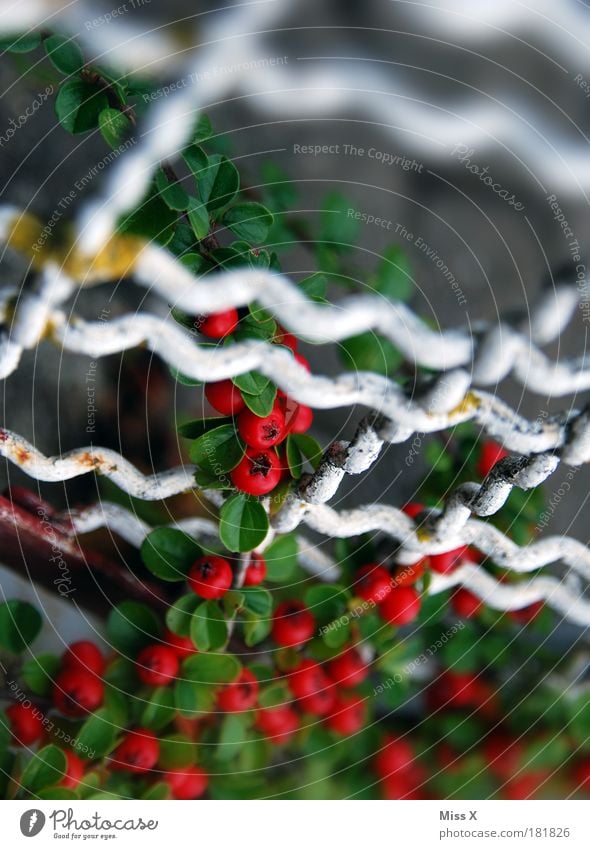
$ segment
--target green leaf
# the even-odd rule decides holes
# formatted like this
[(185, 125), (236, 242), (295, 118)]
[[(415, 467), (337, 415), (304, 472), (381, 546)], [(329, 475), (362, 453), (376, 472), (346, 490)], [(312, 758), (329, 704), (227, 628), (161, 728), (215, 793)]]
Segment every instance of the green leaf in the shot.
[(159, 634), (159, 622), (154, 612), (148, 606), (132, 601), (124, 601), (112, 610), (107, 620), (107, 636), (113, 648), (125, 655), (135, 657), (142, 648), (156, 639)]
[(370, 285), (377, 291), (393, 301), (406, 301), (411, 297), (414, 287), (410, 264), (407, 255), (403, 249), (396, 245), (391, 245), (386, 250), (375, 275), (370, 281)]
[(270, 633), (272, 626), (272, 620), (268, 617), (264, 618), (245, 610), (243, 617), (243, 623), (244, 639), (247, 646), (252, 647), (263, 641)]
[(292, 698), (290, 691), (284, 681), (275, 681), (261, 689), (258, 701), (260, 708), (265, 709), (270, 709), (288, 704)]
[(24, 769), (20, 778), (20, 785), (33, 794), (46, 787), (59, 783), (66, 771), (67, 763), (64, 751), (55, 745), (51, 744), (39, 750), (28, 763)]
[(353, 371), (370, 371), (385, 375), (390, 375), (403, 363), (403, 357), (395, 346), (387, 339), (370, 331), (341, 341), (340, 355), (345, 367)]
[(210, 118), (205, 114), (201, 113), (197, 120), (193, 138), (194, 142), (199, 143), (209, 138), (213, 132), (212, 124)]
[(216, 759), (222, 762), (227, 762), (237, 755), (243, 747), (248, 741), (248, 728), (250, 724), (250, 720), (247, 715), (236, 713), (230, 713), (224, 717), (221, 723), (220, 733), (217, 747), (215, 751), (215, 755)]
[(177, 431), (180, 436), (190, 439), (197, 439), (204, 434), (213, 429), (232, 422), (233, 418), (225, 416), (217, 416), (208, 418), (189, 421), (178, 426)]
[(201, 603), (201, 599), (191, 592), (180, 597), (174, 603), (167, 611), (165, 616), (166, 626), (174, 633), (181, 636), (189, 636), (192, 616), (197, 607)]
[(266, 580), (275, 583), (282, 583), (291, 579), (297, 568), (298, 544), (295, 534), (290, 534), (277, 537), (264, 552), (264, 557), (266, 565)]
[(40, 44), (41, 38), (40, 33), (28, 33), (21, 36), (15, 37), (11, 36), (0, 39), (0, 50), (17, 53), (24, 53), (32, 51)]
[(301, 453), (297, 444), (293, 437), (293, 434), (289, 434), (286, 441), (286, 457), (288, 466), (292, 476), (296, 480), (300, 478), (303, 472), (304, 463)]
[(146, 800), (165, 800), (170, 798), (171, 791), (170, 786), (167, 781), (161, 781), (152, 785), (141, 795), (141, 799)]
[(340, 251), (350, 250), (357, 238), (359, 231), (359, 222), (352, 216), (348, 214), (353, 205), (346, 198), (338, 193), (332, 193), (327, 195), (322, 204), (323, 207), (318, 237), (319, 242), (335, 243)]
[(243, 398), (248, 408), (259, 417), (264, 417), (270, 414), (273, 408), (276, 399), (277, 391), (277, 387), (270, 381), (266, 388), (258, 395), (251, 395), (244, 393)]
[(207, 713), (211, 711), (215, 703), (215, 690), (209, 685), (199, 685), (190, 680), (185, 680), (181, 679), (176, 681), (174, 688), (174, 696), (176, 708), (182, 715), (189, 718), (193, 718), (203, 713)]
[(258, 396), (265, 390), (270, 382), (269, 378), (255, 371), (250, 371), (232, 378), (233, 383), (243, 392), (250, 395)]
[(187, 165), (198, 182), (198, 180), (203, 172), (208, 166), (208, 157), (201, 147), (196, 144), (194, 144), (184, 150), (182, 155)]
[(238, 676), (241, 670), (241, 665), (239, 661), (234, 655), (225, 653), (217, 654), (196, 654), (184, 660), (182, 666), (182, 674), (185, 679), (196, 684), (205, 684), (218, 686), (233, 682)]
[(128, 133), (131, 125), (127, 117), (118, 110), (114, 108), (108, 107), (100, 112), (98, 119), (99, 128), (102, 135), (106, 142), (113, 148), (119, 147), (124, 140)]
[(292, 434), (293, 439), (302, 455), (307, 459), (315, 470), (319, 467), (323, 457), (323, 449), (317, 440), (308, 434)]
[(203, 553), (202, 549), (194, 539), (186, 533), (176, 529), (163, 527), (155, 529), (143, 541), (140, 551), (143, 561), (149, 570), (157, 577), (163, 580), (172, 582), (185, 580), (191, 566)]
[(23, 652), (37, 637), (42, 627), (42, 617), (35, 607), (28, 602), (15, 599), (4, 602), (0, 606), (0, 647), (16, 654)]
[(80, 48), (73, 39), (58, 35), (53, 35), (44, 40), (44, 46), (51, 62), (58, 70), (67, 75), (76, 73), (81, 70), (84, 64), (84, 59)]
[(156, 175), (156, 186), (164, 201), (170, 209), (177, 211), (182, 211), (187, 210), (190, 204), (190, 198), (188, 194), (178, 182), (169, 182), (168, 178), (162, 169), (159, 169)]
[(321, 302), (321, 301), (325, 301), (327, 289), (327, 279), (324, 274), (317, 272), (300, 281), (299, 285), (310, 299)]
[(242, 459), (245, 450), (237, 434), (235, 424), (226, 424), (210, 430), (196, 440), (191, 444), (189, 453), (191, 461), (205, 470), (213, 473), (218, 476), (232, 470)]
[(265, 617), (270, 617), (272, 612), (273, 604), (271, 595), (264, 587), (255, 586), (253, 587), (243, 587), (241, 591), (244, 596), (244, 607), (253, 613)]
[(55, 109), (58, 120), (67, 131), (73, 134), (78, 134), (97, 128), (100, 113), (109, 106), (106, 94), (95, 85), (76, 79), (68, 81), (61, 86), (55, 101)]
[(269, 523), (267, 514), (262, 504), (255, 498), (244, 493), (237, 493), (228, 498), (221, 507), (219, 533), (221, 541), (228, 550), (236, 552), (250, 552), (259, 546), (267, 535)]
[(240, 238), (255, 244), (263, 242), (266, 238), (274, 220), (270, 211), (260, 203), (252, 202), (245, 202), (234, 205), (225, 212), (222, 217), (222, 223), (229, 228)]
[(195, 235), (198, 240), (202, 240), (208, 235), (210, 227), (209, 214), (205, 205), (195, 198), (191, 197), (189, 202), (188, 211), (188, 217), (192, 228)]
[(60, 668), (61, 660), (57, 656), (50, 654), (43, 654), (30, 659), (24, 663), (21, 670), (21, 674), (23, 681), (29, 690), (38, 695), (46, 695), (51, 689), (56, 676)]
[(270, 206), (277, 211), (286, 211), (291, 209), (295, 206), (297, 199), (297, 192), (294, 184), (289, 178), (288, 174), (273, 162), (266, 161), (261, 164), (261, 173), (264, 181), (264, 185), (263, 189), (265, 198), (268, 198)]
[(173, 688), (166, 686), (162, 686), (155, 689), (151, 695), (141, 714), (140, 725), (148, 728), (154, 731), (160, 731), (173, 719), (175, 712), (175, 702)]
[(82, 757), (89, 759), (98, 759), (104, 757), (113, 749), (117, 735), (121, 729), (114, 724), (110, 714), (107, 709), (101, 708), (88, 718), (77, 733), (76, 744), (76, 751)]
[(219, 650), (225, 646), (229, 636), (227, 623), (219, 606), (214, 601), (206, 601), (198, 606), (191, 619), (190, 634), (192, 640), (199, 651), (207, 652)]
[(239, 174), (235, 166), (224, 156), (216, 154), (208, 158), (208, 167), (202, 171), (197, 180), (201, 199), (210, 211), (219, 209), (230, 204), (238, 192), (240, 183)]
[(305, 603), (310, 609), (316, 619), (321, 622), (329, 622), (336, 619), (346, 611), (347, 591), (340, 585), (333, 584), (331, 585), (315, 585), (308, 588), (304, 594), (304, 599)]
[(185, 735), (178, 733), (160, 739), (160, 749), (159, 753), (158, 766), (165, 770), (175, 769), (192, 765), (196, 761), (198, 748), (196, 743), (191, 740)]
[(78, 794), (73, 790), (58, 786), (52, 786), (35, 792), (36, 797), (43, 800), (61, 800), (63, 801), (76, 800), (80, 798)]
[(122, 233), (129, 233), (143, 237), (147, 240), (156, 242), (161, 245), (165, 245), (172, 239), (177, 216), (175, 212), (169, 208), (154, 185), (148, 195), (135, 210), (133, 210), (118, 223), (118, 231)]

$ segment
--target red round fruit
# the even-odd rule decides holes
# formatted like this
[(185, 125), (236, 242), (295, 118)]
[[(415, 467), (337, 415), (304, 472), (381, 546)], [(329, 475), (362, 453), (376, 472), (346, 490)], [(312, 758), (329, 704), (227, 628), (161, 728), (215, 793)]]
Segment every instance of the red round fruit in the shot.
[(138, 677), (141, 682), (147, 685), (156, 687), (169, 685), (176, 677), (179, 670), (179, 661), (177, 653), (172, 648), (159, 644), (154, 644), (146, 647), (139, 653), (136, 664)]
[(255, 706), (258, 697), (259, 687), (257, 678), (249, 669), (244, 668), (235, 682), (231, 683), (222, 690), (218, 698), (218, 705), (221, 710), (229, 712), (237, 712), (249, 710)]
[(195, 323), (198, 330), (210, 338), (221, 339), (234, 332), (238, 324), (239, 318), (237, 310), (233, 307), (228, 310), (199, 317)]
[(412, 587), (397, 587), (393, 589), (379, 605), (379, 613), (384, 620), (395, 626), (402, 626), (411, 623), (418, 617), (421, 606), (420, 594)]
[(246, 407), (240, 390), (239, 390), (230, 379), (207, 384), (205, 388), (205, 396), (213, 408), (224, 415), (236, 415)]
[(488, 764), (490, 771), (503, 781), (507, 781), (520, 770), (524, 763), (524, 749), (521, 743), (505, 733), (498, 731), (490, 735), (483, 743), (483, 752)]
[(63, 778), (59, 783), (60, 786), (70, 789), (74, 789), (78, 785), (82, 778), (85, 770), (85, 762), (70, 750), (64, 750), (66, 761), (66, 770)]
[(491, 440), (486, 440), (481, 447), (481, 452), (477, 464), (477, 471), (479, 476), (483, 478), (487, 476), (497, 462), (507, 456), (510, 453), (497, 443)]
[(326, 683), (324, 688), (310, 695), (303, 697), (299, 702), (302, 710), (313, 715), (323, 717), (331, 713), (334, 709), (337, 699), (336, 689), (332, 684)]
[(287, 676), (287, 683), (290, 691), (295, 699), (302, 699), (313, 695), (326, 687), (329, 683), (327, 676), (320, 664), (310, 659), (303, 658), (299, 663)]
[(310, 407), (303, 405), (299, 405), (297, 410), (292, 419), (289, 428), (290, 432), (296, 434), (306, 433), (312, 425), (313, 419), (313, 412)]
[(250, 562), (247, 567), (244, 579), (244, 586), (256, 586), (262, 583), (266, 576), (266, 563), (263, 557), (259, 554), (253, 553)]
[(284, 705), (275, 708), (261, 709), (257, 712), (256, 719), (256, 727), (273, 743), (278, 744), (285, 743), (294, 736), (299, 726), (299, 719), (297, 715), (290, 707)]
[(364, 724), (365, 720), (365, 709), (364, 698), (355, 696), (339, 694), (336, 699), (335, 704), (331, 713), (326, 719), (326, 724), (329, 729), (341, 735), (351, 735), (360, 731)]
[(571, 775), (577, 790), (581, 790), (586, 793), (590, 793), (590, 759), (587, 759), (580, 761), (573, 767)]
[(95, 644), (90, 641), (77, 641), (70, 645), (62, 657), (62, 665), (65, 667), (78, 665), (95, 674), (101, 675), (105, 668), (105, 660), (102, 653)]
[(193, 564), (188, 575), (189, 587), (194, 593), (202, 598), (210, 600), (220, 598), (230, 589), (233, 579), (233, 573), (229, 562), (224, 558), (214, 555), (201, 557)]
[(392, 579), (388, 571), (381, 564), (366, 564), (360, 568), (357, 574), (357, 579), (354, 585), (354, 592), (366, 601), (370, 602), (379, 603), (391, 592), (392, 586)]
[(509, 800), (524, 800), (534, 798), (542, 785), (545, 784), (548, 776), (546, 771), (539, 770), (523, 773), (511, 780), (503, 791), (505, 798)]
[(509, 615), (512, 620), (522, 624), (527, 624), (534, 620), (539, 615), (543, 608), (543, 601), (540, 600), (520, 609), (509, 611)]
[(208, 775), (199, 766), (189, 766), (182, 769), (166, 772), (162, 778), (169, 784), (173, 798), (177, 800), (193, 800), (201, 797), (206, 791), (208, 784)]
[(471, 618), (477, 615), (483, 607), (483, 602), (475, 595), (465, 588), (460, 588), (453, 593), (451, 600), (451, 605), (455, 613), (462, 618)]
[(343, 687), (355, 687), (362, 683), (367, 677), (369, 673), (369, 667), (362, 659), (359, 653), (354, 648), (350, 648), (330, 661), (328, 664), (328, 672), (333, 681), (337, 684)]
[(430, 566), (432, 570), (442, 574), (445, 574), (453, 571), (462, 559), (470, 559), (471, 555), (467, 546), (461, 546), (459, 548), (439, 554), (430, 555)]
[(383, 746), (374, 759), (374, 766), (377, 773), (382, 779), (399, 772), (405, 772), (414, 762), (414, 753), (409, 743), (403, 739), (387, 736)]
[(275, 452), (249, 448), (239, 464), (234, 468), (230, 474), (231, 479), (236, 488), (245, 493), (256, 496), (264, 495), (272, 491), (280, 482), (282, 470), (280, 462)]
[(415, 518), (426, 509), (426, 505), (416, 502), (409, 502), (401, 509), (405, 514), (411, 518)]
[(146, 729), (139, 729), (128, 732), (111, 756), (111, 766), (112, 770), (136, 773), (144, 773), (154, 768), (158, 760), (159, 754), (159, 743), (154, 733)]
[(10, 730), (17, 745), (28, 746), (36, 742), (42, 737), (44, 729), (43, 717), (40, 711), (28, 701), (27, 702), (14, 704), (8, 707), (5, 712), (10, 724)]
[(104, 694), (104, 687), (100, 678), (79, 666), (74, 666), (64, 669), (56, 678), (53, 690), (53, 700), (56, 708), (66, 716), (75, 717), (80, 717), (99, 708), (102, 703)]
[(479, 695), (479, 683), (477, 675), (470, 673), (458, 673), (451, 670), (444, 670), (429, 686), (426, 693), (426, 700), (430, 710), (447, 709), (458, 709), (473, 706)]
[(258, 416), (248, 409), (242, 410), (237, 419), (238, 431), (243, 441), (250, 447), (256, 449), (268, 449), (282, 441), (286, 435), (285, 418), (283, 413), (279, 406), (275, 404), (270, 414), (264, 417)]
[(285, 427), (287, 432), (291, 432), (291, 427), (299, 408), (299, 404), (293, 399), (286, 395), (280, 388), (277, 392), (275, 404), (283, 413), (285, 421)]
[(166, 647), (171, 648), (180, 660), (197, 652), (197, 650), (190, 637), (178, 635), (169, 630), (166, 630), (164, 641)]
[(277, 607), (273, 616), (272, 637), (279, 646), (292, 647), (301, 645), (311, 639), (315, 630), (315, 619), (304, 603), (294, 599), (282, 602)]
[(274, 341), (278, 344), (283, 345), (289, 348), (294, 352), (297, 350), (298, 340), (293, 334), (284, 329), (281, 325), (277, 325), (277, 330)]
[(423, 575), (429, 558), (423, 558), (411, 564), (399, 564), (396, 568), (392, 582), (393, 587), (413, 586)]

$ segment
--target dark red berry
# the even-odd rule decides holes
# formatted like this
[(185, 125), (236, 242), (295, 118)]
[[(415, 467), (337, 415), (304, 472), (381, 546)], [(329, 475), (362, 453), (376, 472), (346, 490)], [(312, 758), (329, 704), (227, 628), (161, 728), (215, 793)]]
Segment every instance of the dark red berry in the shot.
[(172, 797), (177, 800), (193, 800), (201, 797), (206, 791), (208, 784), (208, 774), (198, 766), (189, 766), (182, 769), (166, 772), (162, 778), (170, 785)]
[(311, 659), (302, 659), (296, 668), (289, 672), (287, 679), (288, 686), (293, 696), (297, 699), (302, 699), (315, 694), (327, 686), (329, 682), (326, 674), (320, 665)]
[(275, 610), (271, 634), (277, 644), (284, 647), (301, 645), (311, 639), (315, 630), (315, 620), (312, 614), (302, 601), (290, 600), (279, 604)]
[(411, 518), (415, 518), (422, 512), (427, 509), (425, 505), (421, 503), (415, 502), (410, 502), (405, 505), (402, 510), (405, 514)]
[(105, 660), (102, 653), (95, 644), (90, 641), (79, 641), (71, 644), (62, 657), (62, 665), (66, 667), (74, 665), (78, 665), (98, 675), (102, 674), (105, 668)]
[(313, 421), (313, 412), (310, 407), (303, 405), (299, 405), (297, 410), (291, 421), (289, 429), (291, 433), (297, 434), (307, 432), (311, 426)]
[(350, 648), (330, 661), (328, 665), (328, 672), (333, 681), (337, 684), (343, 687), (355, 687), (362, 683), (367, 677), (369, 673), (369, 667), (362, 659), (359, 653), (354, 648)]
[(580, 761), (573, 767), (571, 775), (577, 790), (582, 790), (588, 794), (590, 791), (590, 759), (586, 758), (585, 760)]
[(483, 607), (483, 602), (475, 595), (465, 588), (459, 588), (453, 594), (451, 601), (451, 605), (454, 612), (459, 616), (463, 618), (471, 618), (477, 615)]
[(386, 569), (379, 564), (367, 564), (360, 568), (357, 574), (357, 579), (354, 585), (354, 590), (357, 595), (369, 602), (379, 603), (392, 591), (392, 578)]
[(193, 564), (189, 572), (188, 578), (189, 588), (197, 595), (207, 600), (220, 598), (230, 589), (233, 579), (232, 569), (228, 561), (220, 556), (212, 555), (202, 557)]
[(297, 362), (304, 368), (309, 372), (311, 372), (311, 367), (308, 361), (302, 354), (295, 352), (294, 356)]
[(261, 584), (264, 580), (266, 576), (266, 563), (263, 557), (259, 554), (253, 553), (250, 562), (247, 567), (244, 579), (244, 586), (255, 586)]
[(501, 731), (496, 731), (485, 740), (483, 746), (483, 753), (487, 761), (490, 771), (503, 781), (507, 781), (520, 770), (524, 763), (524, 747), (518, 740)]
[(256, 704), (259, 690), (258, 681), (255, 675), (248, 669), (244, 667), (238, 679), (224, 688), (219, 695), (218, 700), (219, 708), (224, 711), (231, 712), (236, 712), (250, 710)]
[(165, 645), (173, 650), (180, 660), (197, 652), (197, 650), (189, 636), (182, 636), (175, 634), (168, 629), (165, 634), (164, 641)]
[(84, 775), (85, 767), (85, 762), (70, 750), (64, 750), (66, 761), (66, 770), (63, 778), (59, 783), (60, 786), (70, 789), (74, 789), (79, 783)]
[(481, 447), (481, 452), (477, 464), (477, 471), (479, 476), (483, 478), (487, 476), (497, 462), (507, 456), (510, 453), (497, 443), (491, 440), (486, 440)]
[(230, 473), (231, 480), (236, 488), (245, 493), (256, 496), (262, 496), (272, 491), (280, 483), (282, 468), (279, 460), (275, 452), (249, 448), (239, 464)]
[(363, 727), (365, 720), (365, 707), (363, 698), (355, 696), (339, 694), (332, 711), (326, 719), (326, 725), (331, 730), (339, 734), (348, 736), (357, 733)]
[(5, 712), (10, 724), (10, 730), (13, 736), (13, 740), (17, 745), (28, 746), (36, 742), (42, 737), (44, 729), (43, 717), (40, 711), (28, 701), (27, 702), (14, 704), (8, 707)]
[(282, 441), (286, 435), (285, 418), (283, 413), (279, 406), (275, 404), (269, 416), (259, 417), (248, 409), (242, 410), (237, 419), (238, 431), (243, 441), (253, 449), (268, 449)]
[(282, 705), (278, 707), (258, 710), (256, 717), (256, 727), (273, 743), (278, 744), (285, 743), (292, 738), (299, 726), (299, 719), (296, 713), (290, 707)]
[(134, 773), (144, 773), (154, 768), (158, 760), (159, 754), (159, 744), (155, 734), (146, 729), (139, 729), (128, 732), (111, 756), (111, 766), (112, 770)]
[(230, 379), (207, 384), (205, 388), (205, 395), (211, 406), (220, 413), (224, 415), (236, 415), (245, 408), (245, 403), (239, 390)]
[(418, 592), (412, 587), (396, 587), (389, 593), (379, 605), (379, 612), (381, 617), (386, 621), (395, 626), (402, 626), (411, 623), (418, 617), (421, 606), (421, 601)]
[(53, 699), (56, 708), (66, 716), (79, 717), (96, 710), (102, 704), (104, 693), (104, 688), (101, 678), (79, 666), (72, 666), (63, 670), (56, 679), (53, 690)]
[(337, 700), (336, 688), (332, 684), (326, 683), (324, 688), (310, 695), (303, 697), (299, 702), (302, 710), (316, 716), (325, 717), (333, 711)]
[(159, 687), (169, 685), (176, 677), (179, 670), (179, 659), (177, 654), (172, 648), (159, 644), (154, 644), (146, 647), (140, 652), (137, 658), (137, 674), (140, 681), (146, 685)]
[(230, 308), (229, 310), (204, 316), (200, 316), (194, 324), (202, 333), (210, 338), (221, 339), (234, 332), (238, 324), (239, 318), (236, 308)]
[(412, 564), (399, 564), (394, 573), (392, 583), (393, 587), (412, 586), (423, 576), (428, 562), (428, 558), (422, 558)]
[(534, 620), (539, 615), (543, 608), (543, 601), (540, 600), (517, 610), (509, 611), (509, 615), (512, 620), (522, 624), (527, 624)]
[(471, 559), (471, 555), (467, 546), (462, 546), (458, 548), (439, 554), (430, 555), (429, 560), (431, 569), (439, 573), (444, 574), (451, 572), (456, 568), (463, 559)]
[(374, 762), (375, 771), (381, 778), (385, 778), (397, 772), (402, 772), (407, 770), (414, 762), (414, 755), (411, 745), (405, 740), (389, 736), (384, 739), (384, 744), (376, 756)]

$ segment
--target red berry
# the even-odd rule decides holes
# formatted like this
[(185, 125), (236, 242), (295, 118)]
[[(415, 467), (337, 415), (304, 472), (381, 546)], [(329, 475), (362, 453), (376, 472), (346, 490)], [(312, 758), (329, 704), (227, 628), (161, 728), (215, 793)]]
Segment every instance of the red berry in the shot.
[(180, 660), (197, 652), (197, 650), (189, 636), (182, 636), (175, 634), (168, 629), (165, 634), (164, 641), (165, 645), (173, 650)]
[(236, 488), (245, 493), (256, 496), (265, 495), (274, 489), (280, 481), (282, 471), (280, 462), (275, 452), (249, 448), (239, 464), (234, 468), (230, 474), (231, 479)]
[(442, 574), (452, 572), (457, 566), (462, 559), (470, 559), (471, 555), (467, 546), (462, 546), (456, 549), (439, 554), (430, 555), (430, 566), (432, 570)]
[(273, 743), (278, 744), (285, 743), (292, 738), (299, 726), (299, 719), (296, 713), (288, 706), (283, 705), (278, 707), (258, 710), (256, 717), (256, 727)]
[(468, 590), (464, 588), (460, 588), (454, 592), (451, 601), (451, 605), (455, 613), (462, 618), (471, 618), (477, 615), (483, 607), (483, 602), (476, 596)]
[(205, 599), (216, 599), (222, 597), (230, 589), (233, 579), (232, 569), (228, 561), (220, 556), (213, 555), (201, 557), (193, 564), (189, 572), (188, 581), (191, 590), (197, 595)]
[(7, 708), (5, 712), (8, 718), (10, 725), (10, 729), (16, 744), (23, 746), (28, 746), (36, 742), (42, 737), (44, 728), (42, 713), (33, 705), (28, 701), (25, 703), (14, 704)]
[(379, 605), (379, 613), (384, 620), (395, 626), (402, 626), (411, 623), (418, 617), (421, 606), (420, 594), (412, 587), (397, 587), (392, 590)]
[(62, 657), (62, 663), (64, 667), (75, 665), (82, 666), (88, 671), (101, 675), (105, 668), (105, 661), (101, 652), (95, 644), (89, 641), (79, 641), (71, 644)]
[(375, 758), (374, 766), (377, 773), (381, 778), (385, 778), (398, 772), (405, 772), (414, 762), (414, 753), (409, 743), (406, 740), (387, 736), (385, 743)]
[(483, 752), (487, 761), (490, 771), (503, 781), (507, 781), (519, 771), (524, 762), (524, 750), (522, 745), (519, 741), (500, 731), (492, 734), (483, 742)]
[(425, 505), (421, 503), (415, 502), (410, 502), (403, 507), (402, 510), (405, 514), (411, 518), (415, 518), (422, 512), (427, 509)]
[(313, 636), (315, 629), (315, 619), (304, 603), (294, 599), (282, 602), (277, 607), (274, 614), (271, 634), (274, 640), (279, 646), (292, 647), (300, 645), (308, 641)]
[(177, 653), (171, 648), (158, 644), (146, 646), (137, 656), (137, 675), (141, 682), (150, 686), (165, 686), (171, 683), (177, 676), (179, 669), (179, 661)]
[(330, 730), (342, 735), (351, 735), (360, 731), (364, 724), (365, 718), (365, 711), (364, 698), (355, 696), (338, 694), (334, 707), (332, 711), (326, 720), (326, 724)]
[(586, 793), (590, 793), (590, 759), (588, 759), (579, 762), (572, 768), (572, 778), (575, 783), (577, 790), (582, 790)]
[(244, 581), (244, 586), (255, 586), (261, 584), (264, 580), (266, 576), (266, 563), (263, 557), (259, 554), (253, 553), (249, 564), (246, 569)]
[(483, 478), (487, 476), (495, 464), (504, 457), (508, 456), (509, 452), (497, 443), (491, 440), (486, 440), (481, 447), (481, 452), (477, 464), (477, 473)]
[(426, 695), (427, 704), (430, 710), (447, 709), (459, 709), (472, 706), (479, 695), (479, 682), (477, 676), (471, 673), (458, 673), (451, 670), (445, 670), (429, 685)]
[(222, 690), (218, 698), (218, 705), (221, 710), (229, 712), (236, 712), (249, 710), (255, 706), (257, 700), (259, 688), (256, 676), (249, 669), (244, 668), (235, 682), (231, 683)]
[(428, 558), (423, 558), (412, 564), (401, 564), (397, 566), (392, 582), (393, 587), (413, 586), (423, 575), (427, 564)]
[(299, 404), (293, 399), (287, 396), (280, 388), (277, 392), (275, 404), (283, 413), (285, 421), (285, 427), (287, 432), (290, 432), (292, 424), (299, 408)]
[(536, 618), (543, 609), (543, 601), (537, 601), (521, 609), (509, 611), (509, 615), (512, 620), (522, 624), (528, 624)]
[(189, 766), (178, 770), (170, 771), (164, 774), (164, 779), (170, 786), (173, 798), (177, 800), (193, 800), (202, 796), (206, 791), (208, 784), (208, 776), (199, 766)]
[(295, 355), (295, 360), (309, 372), (311, 372), (311, 367), (308, 361), (302, 354), (295, 352), (294, 357)]
[(391, 592), (392, 586), (392, 578), (386, 569), (379, 564), (368, 564), (361, 567), (357, 573), (357, 580), (354, 586), (354, 590), (358, 596), (369, 602), (379, 603)]
[(207, 384), (205, 388), (205, 396), (213, 408), (224, 415), (235, 415), (245, 408), (245, 403), (239, 390), (230, 379)]
[(293, 696), (297, 699), (302, 699), (315, 694), (327, 686), (329, 682), (327, 677), (321, 665), (310, 659), (302, 659), (299, 663), (297, 667), (288, 674), (287, 681), (288, 686)]
[(300, 700), (300, 706), (306, 712), (318, 716), (326, 716), (333, 711), (337, 700), (336, 688), (330, 684), (326, 684), (324, 688), (313, 694), (306, 696)]
[(64, 750), (66, 761), (66, 770), (63, 778), (59, 783), (60, 786), (70, 789), (74, 789), (78, 785), (84, 774), (85, 768), (85, 762), (69, 750)]
[(73, 666), (65, 669), (56, 678), (53, 690), (53, 698), (55, 706), (60, 712), (67, 716), (78, 717), (95, 710), (103, 703), (104, 689), (101, 679), (79, 666)]
[(111, 766), (112, 770), (136, 773), (144, 773), (154, 768), (158, 760), (159, 754), (159, 744), (155, 734), (146, 729), (139, 729), (128, 732), (111, 756)]
[(406, 773), (400, 773), (388, 776), (382, 780), (381, 785), (382, 795), (385, 800), (418, 800), (423, 798), (423, 797), (416, 785), (411, 776)]
[(220, 339), (232, 333), (236, 329), (239, 320), (238, 311), (234, 308), (230, 308), (229, 310), (204, 316), (200, 316), (195, 323), (195, 326), (205, 335), (211, 338)]
[(289, 429), (291, 433), (299, 434), (307, 432), (311, 426), (313, 421), (313, 412), (310, 407), (303, 405), (299, 405), (297, 410), (291, 421)]
[(281, 326), (277, 324), (277, 332), (274, 341), (278, 344), (283, 345), (289, 348), (295, 353), (297, 349), (298, 341), (296, 337)]
[(256, 449), (268, 449), (282, 441), (286, 435), (285, 418), (283, 413), (279, 406), (275, 404), (269, 416), (259, 417), (248, 409), (242, 410), (237, 419), (238, 431), (243, 441), (250, 447)]
[(328, 672), (333, 681), (337, 684), (343, 687), (354, 687), (359, 685), (365, 680), (369, 673), (369, 667), (362, 659), (359, 653), (354, 648), (350, 648), (330, 661), (328, 665)]
[(534, 798), (542, 785), (547, 781), (547, 772), (540, 770), (532, 771), (522, 774), (510, 781), (504, 791), (505, 798), (509, 800), (522, 800)]

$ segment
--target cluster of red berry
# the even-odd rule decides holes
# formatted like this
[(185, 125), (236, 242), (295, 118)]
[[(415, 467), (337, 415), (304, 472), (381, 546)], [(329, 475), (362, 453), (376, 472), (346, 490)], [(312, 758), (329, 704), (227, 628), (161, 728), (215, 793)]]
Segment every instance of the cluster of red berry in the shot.
[[(204, 394), (212, 407), (221, 414), (235, 417), (237, 431), (246, 448), (244, 456), (230, 473), (231, 482), (238, 490), (254, 496), (262, 496), (272, 491), (288, 473), (288, 466), (280, 447), (289, 434), (301, 434), (306, 432), (312, 424), (313, 414), (310, 408), (296, 402), (279, 389), (271, 412), (265, 416), (259, 416), (247, 408), (242, 392), (230, 379), (207, 384)], [(230, 310), (204, 317), (197, 322), (198, 330), (210, 338), (217, 339), (225, 338), (235, 331), (239, 321), (237, 309)], [(297, 352), (297, 338), (280, 327), (273, 341), (290, 349), (298, 363), (310, 372), (310, 366), (305, 357)]]

